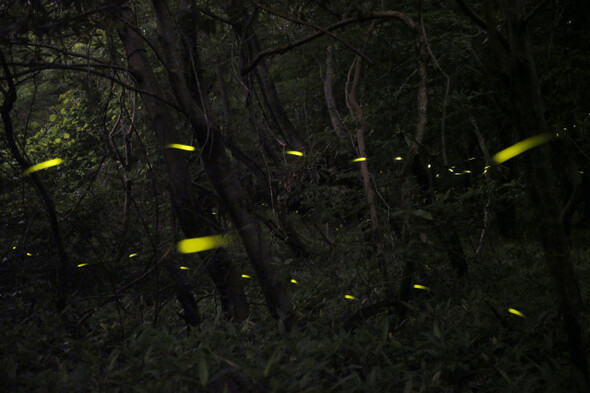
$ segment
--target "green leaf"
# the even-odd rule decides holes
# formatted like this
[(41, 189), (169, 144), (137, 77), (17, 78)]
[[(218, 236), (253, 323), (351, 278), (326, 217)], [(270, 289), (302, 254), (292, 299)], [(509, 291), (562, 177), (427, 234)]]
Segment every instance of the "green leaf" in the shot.
[(433, 216), (429, 212), (419, 209), (417, 209), (412, 212), (414, 215), (425, 219), (428, 220), (433, 220)]
[(273, 365), (278, 362), (278, 361), (282, 356), (282, 352), (284, 351), (279, 346), (271, 356), (263, 372), (263, 376), (267, 377)]
[(63, 136), (64, 139), (68, 139), (70, 138), (70, 134), (68, 133), (64, 133)]
[(209, 375), (208, 366), (205, 359), (201, 353), (201, 356), (199, 356), (198, 363), (198, 374), (199, 380), (201, 385), (204, 386), (207, 384)]
[(57, 115), (53, 114), (51, 114), (49, 118), (50, 121), (52, 122), (56, 120), (57, 119)]
[(436, 338), (440, 339), (442, 335), (441, 336), (441, 332), (436, 322), (433, 322), (433, 333)]

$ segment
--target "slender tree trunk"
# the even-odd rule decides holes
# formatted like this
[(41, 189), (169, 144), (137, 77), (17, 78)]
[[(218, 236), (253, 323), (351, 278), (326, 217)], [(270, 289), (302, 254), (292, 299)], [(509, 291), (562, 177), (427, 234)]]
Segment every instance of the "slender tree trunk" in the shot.
[(328, 46), (327, 50), (326, 67), (326, 74), (324, 82), (324, 96), (334, 132), (340, 141), (344, 140), (346, 138), (341, 119), (336, 106), (333, 90), (333, 77), (334, 73), (333, 66), (333, 58), (334, 50), (333, 46)]
[[(276, 87), (269, 75), (265, 62), (259, 62), (253, 71), (264, 100), (265, 107), (273, 123), (287, 143), (287, 150), (306, 152), (306, 145), (303, 138), (293, 125), (288, 116), (278, 94)], [(230, 22), (241, 44), (241, 57), (243, 65), (250, 64), (254, 57), (260, 50), (258, 39), (253, 24), (256, 18), (256, 13), (250, 13), (241, 0), (230, 0), (221, 5), (230, 18)], [(311, 253), (302, 238), (288, 219), (288, 212), (282, 204), (276, 202), (277, 192), (269, 198), (276, 198), (272, 205), (277, 207), (279, 225), (286, 235), (286, 242), (294, 253), (301, 257), (308, 257)]]
[(249, 197), (236, 179), (230, 164), (222, 137), (211, 113), (198, 105), (192, 97), (185, 78), (185, 72), (176, 49), (179, 45), (173, 34), (178, 33), (169, 10), (168, 6), (164, 0), (152, 0), (157, 22), (157, 26), (163, 54), (168, 70), (168, 80), (179, 104), (188, 117), (194, 133), (202, 151), (201, 157), (208, 177), (219, 196), (226, 206), (238, 231), (261, 286), (264, 295), (271, 314), (275, 317), (291, 317), (292, 305), (275, 269), (271, 265), (272, 260), (269, 250), (269, 243), (264, 238), (258, 221), (248, 209)]
[[(168, 187), (173, 209), (178, 219), (180, 227), (188, 238), (210, 235), (219, 230), (212, 222), (201, 203), (196, 197), (195, 190), (191, 188), (191, 184), (185, 152), (165, 147), (171, 143), (181, 143), (180, 136), (176, 130), (170, 110), (154, 97), (163, 96), (158, 86), (147, 58), (142, 39), (137, 33), (133, 11), (126, 6), (121, 12), (125, 23), (118, 31), (126, 51), (130, 69), (140, 90), (144, 91), (142, 97), (152, 121), (158, 144), (165, 159), (168, 176)], [(244, 320), (249, 314), (249, 308), (242, 283), (237, 272), (223, 248), (202, 253), (203, 258), (206, 262), (206, 269), (214, 282), (221, 297), (222, 308), (235, 320)], [(184, 288), (177, 285), (178, 295), (184, 297), (182, 302), (187, 322), (200, 320), (198, 315), (188, 315), (199, 310), (186, 295)], [(170, 273), (171, 261), (167, 259), (166, 266)], [(174, 282), (178, 284), (178, 278), (172, 276)]]

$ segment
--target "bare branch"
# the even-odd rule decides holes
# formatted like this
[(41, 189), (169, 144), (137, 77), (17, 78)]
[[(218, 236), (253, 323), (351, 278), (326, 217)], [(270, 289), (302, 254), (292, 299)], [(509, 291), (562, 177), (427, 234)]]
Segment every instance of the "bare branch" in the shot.
[[(112, 66), (90, 65), (85, 64), (77, 65), (73, 65), (50, 63), (45, 64), (35, 64), (35, 67), (28, 68), (28, 69), (12, 75), (15, 78), (51, 69), (61, 69), (84, 72), (110, 80), (124, 88), (141, 94), (145, 94), (151, 96), (178, 111), (183, 113), (183, 110), (176, 104), (154, 94), (137, 88), (124, 82), (119, 79), (107, 74), (93, 70), (91, 67), (106, 68), (113, 68)], [(0, 81), (4, 81), (8, 77), (0, 77)], [(23, 64), (10, 63), (10, 65), (19, 65), (24, 66)], [(129, 70), (122, 68), (116, 68), (119, 69), (129, 72)]]
[[(416, 32), (418, 28), (411, 18), (400, 12), (396, 11), (382, 11), (364, 15), (362, 17), (345, 19), (323, 29), (328, 32), (351, 24), (378, 19), (383, 19), (394, 18), (402, 21), (414, 32)], [(244, 67), (241, 72), (242, 75), (248, 74), (264, 57), (275, 54), (282, 54), (292, 49), (307, 43), (325, 34), (322, 30), (306, 37), (278, 48), (264, 50), (258, 53), (253, 60), (252, 63)]]
[(525, 23), (527, 23), (541, 10), (542, 10), (549, 1), (550, 0), (543, 0), (532, 10), (528, 13), (524, 19)]
[(485, 21), (471, 9), (469, 5), (463, 0), (457, 0), (457, 2), (459, 6), (466, 15), (477, 25), (484, 30), (485, 30), (489, 29)]
[(310, 27), (323, 33), (329, 36), (335, 40), (340, 42), (353, 51), (356, 55), (361, 57), (370, 64), (372, 65), (375, 63), (360, 51), (343, 39), (323, 28), (314, 24), (279, 13), (269, 8), (262, 5), (255, 1), (253, 1), (254, 5), (265, 11), (269, 13), (296, 24), (303, 25)]

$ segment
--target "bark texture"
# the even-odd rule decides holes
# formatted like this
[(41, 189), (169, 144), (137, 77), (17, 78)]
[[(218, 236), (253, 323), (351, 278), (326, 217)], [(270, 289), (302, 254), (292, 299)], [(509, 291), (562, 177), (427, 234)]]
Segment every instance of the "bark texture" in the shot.
[[(142, 97), (151, 119), (158, 144), (164, 157), (168, 176), (168, 189), (173, 209), (178, 219), (179, 225), (186, 237), (190, 238), (215, 234), (219, 230), (210, 219), (210, 209), (205, 212), (201, 201), (192, 187), (185, 152), (175, 149), (165, 148), (169, 143), (182, 143), (180, 136), (174, 125), (171, 109), (163, 105), (155, 97), (161, 97), (162, 93), (157, 83), (150, 64), (147, 59), (147, 55), (142, 38), (137, 32), (132, 9), (124, 6), (122, 13), (124, 23), (119, 30), (119, 34), (125, 48), (129, 66), (138, 88), (146, 93)], [(208, 271), (220, 295), (223, 310), (236, 320), (244, 320), (249, 314), (249, 308), (241, 280), (233, 265), (223, 249), (218, 249), (202, 253)], [(184, 297), (181, 303), (184, 307), (187, 321), (197, 321), (200, 317), (190, 314), (198, 310), (196, 304), (187, 297), (185, 287), (176, 285), (178, 295)], [(170, 273), (171, 261), (167, 260), (165, 265)], [(178, 284), (178, 279), (172, 275), (173, 281)]]
[(237, 229), (258, 279), (270, 312), (274, 317), (291, 316), (292, 305), (275, 269), (271, 265), (272, 258), (269, 252), (269, 243), (263, 236), (258, 220), (248, 209), (249, 197), (233, 173), (222, 136), (212, 114), (202, 107), (192, 97), (185, 77), (185, 73), (177, 49), (179, 45), (177, 38), (178, 32), (166, 0), (152, 0), (163, 57), (168, 71), (168, 81), (180, 107), (188, 118), (201, 150), (201, 158), (208, 178), (227, 209)]

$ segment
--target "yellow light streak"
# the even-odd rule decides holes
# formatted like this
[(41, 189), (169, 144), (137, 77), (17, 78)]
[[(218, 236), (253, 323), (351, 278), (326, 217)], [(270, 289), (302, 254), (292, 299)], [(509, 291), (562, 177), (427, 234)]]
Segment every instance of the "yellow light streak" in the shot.
[(356, 297), (355, 297), (351, 295), (345, 295), (344, 297), (349, 300), (356, 300)]
[(291, 283), (295, 284), (299, 284), (295, 279), (291, 279)]
[(57, 159), (53, 159), (36, 164), (29, 167), (29, 168), (25, 170), (25, 174), (29, 174), (40, 170), (59, 165), (63, 162), (63, 160), (59, 158), (55, 158)]
[(413, 286), (415, 289), (419, 289), (423, 290), (430, 291), (430, 288), (422, 285), (417, 284)]
[(215, 236), (210, 236), (195, 238), (186, 239), (178, 242), (177, 247), (178, 252), (185, 254), (190, 253), (194, 253), (208, 250), (221, 247), (225, 244), (225, 238), (221, 235), (213, 235)]
[(241, 277), (246, 279), (250, 279), (252, 278), (251, 276), (246, 274), (242, 274)]
[(286, 154), (298, 156), (303, 156), (303, 153), (298, 151), (288, 150), (290, 151), (286, 151)]
[(365, 161), (368, 159), (365, 157), (361, 157), (357, 158), (351, 161), (354, 162), (360, 162)]
[(492, 159), (495, 163), (499, 164), (508, 160), (528, 150), (548, 142), (549, 141), (554, 138), (551, 134), (545, 133), (546, 134), (541, 134), (528, 138), (513, 145), (495, 154)]
[(524, 314), (517, 310), (512, 308), (509, 308), (508, 311), (509, 312), (520, 317), (525, 318), (526, 318)]
[(180, 266), (180, 269), (183, 270), (188, 270), (191, 268), (184, 266)]
[(187, 151), (194, 151), (195, 149), (195, 147), (193, 146), (181, 144), (172, 143), (165, 146), (168, 148), (172, 148)]
[(88, 263), (81, 263), (83, 264), (78, 264), (77, 266), (78, 268), (83, 267), (88, 265)]
[(133, 253), (129, 255), (129, 258), (132, 258), (138, 255), (137, 253)]

